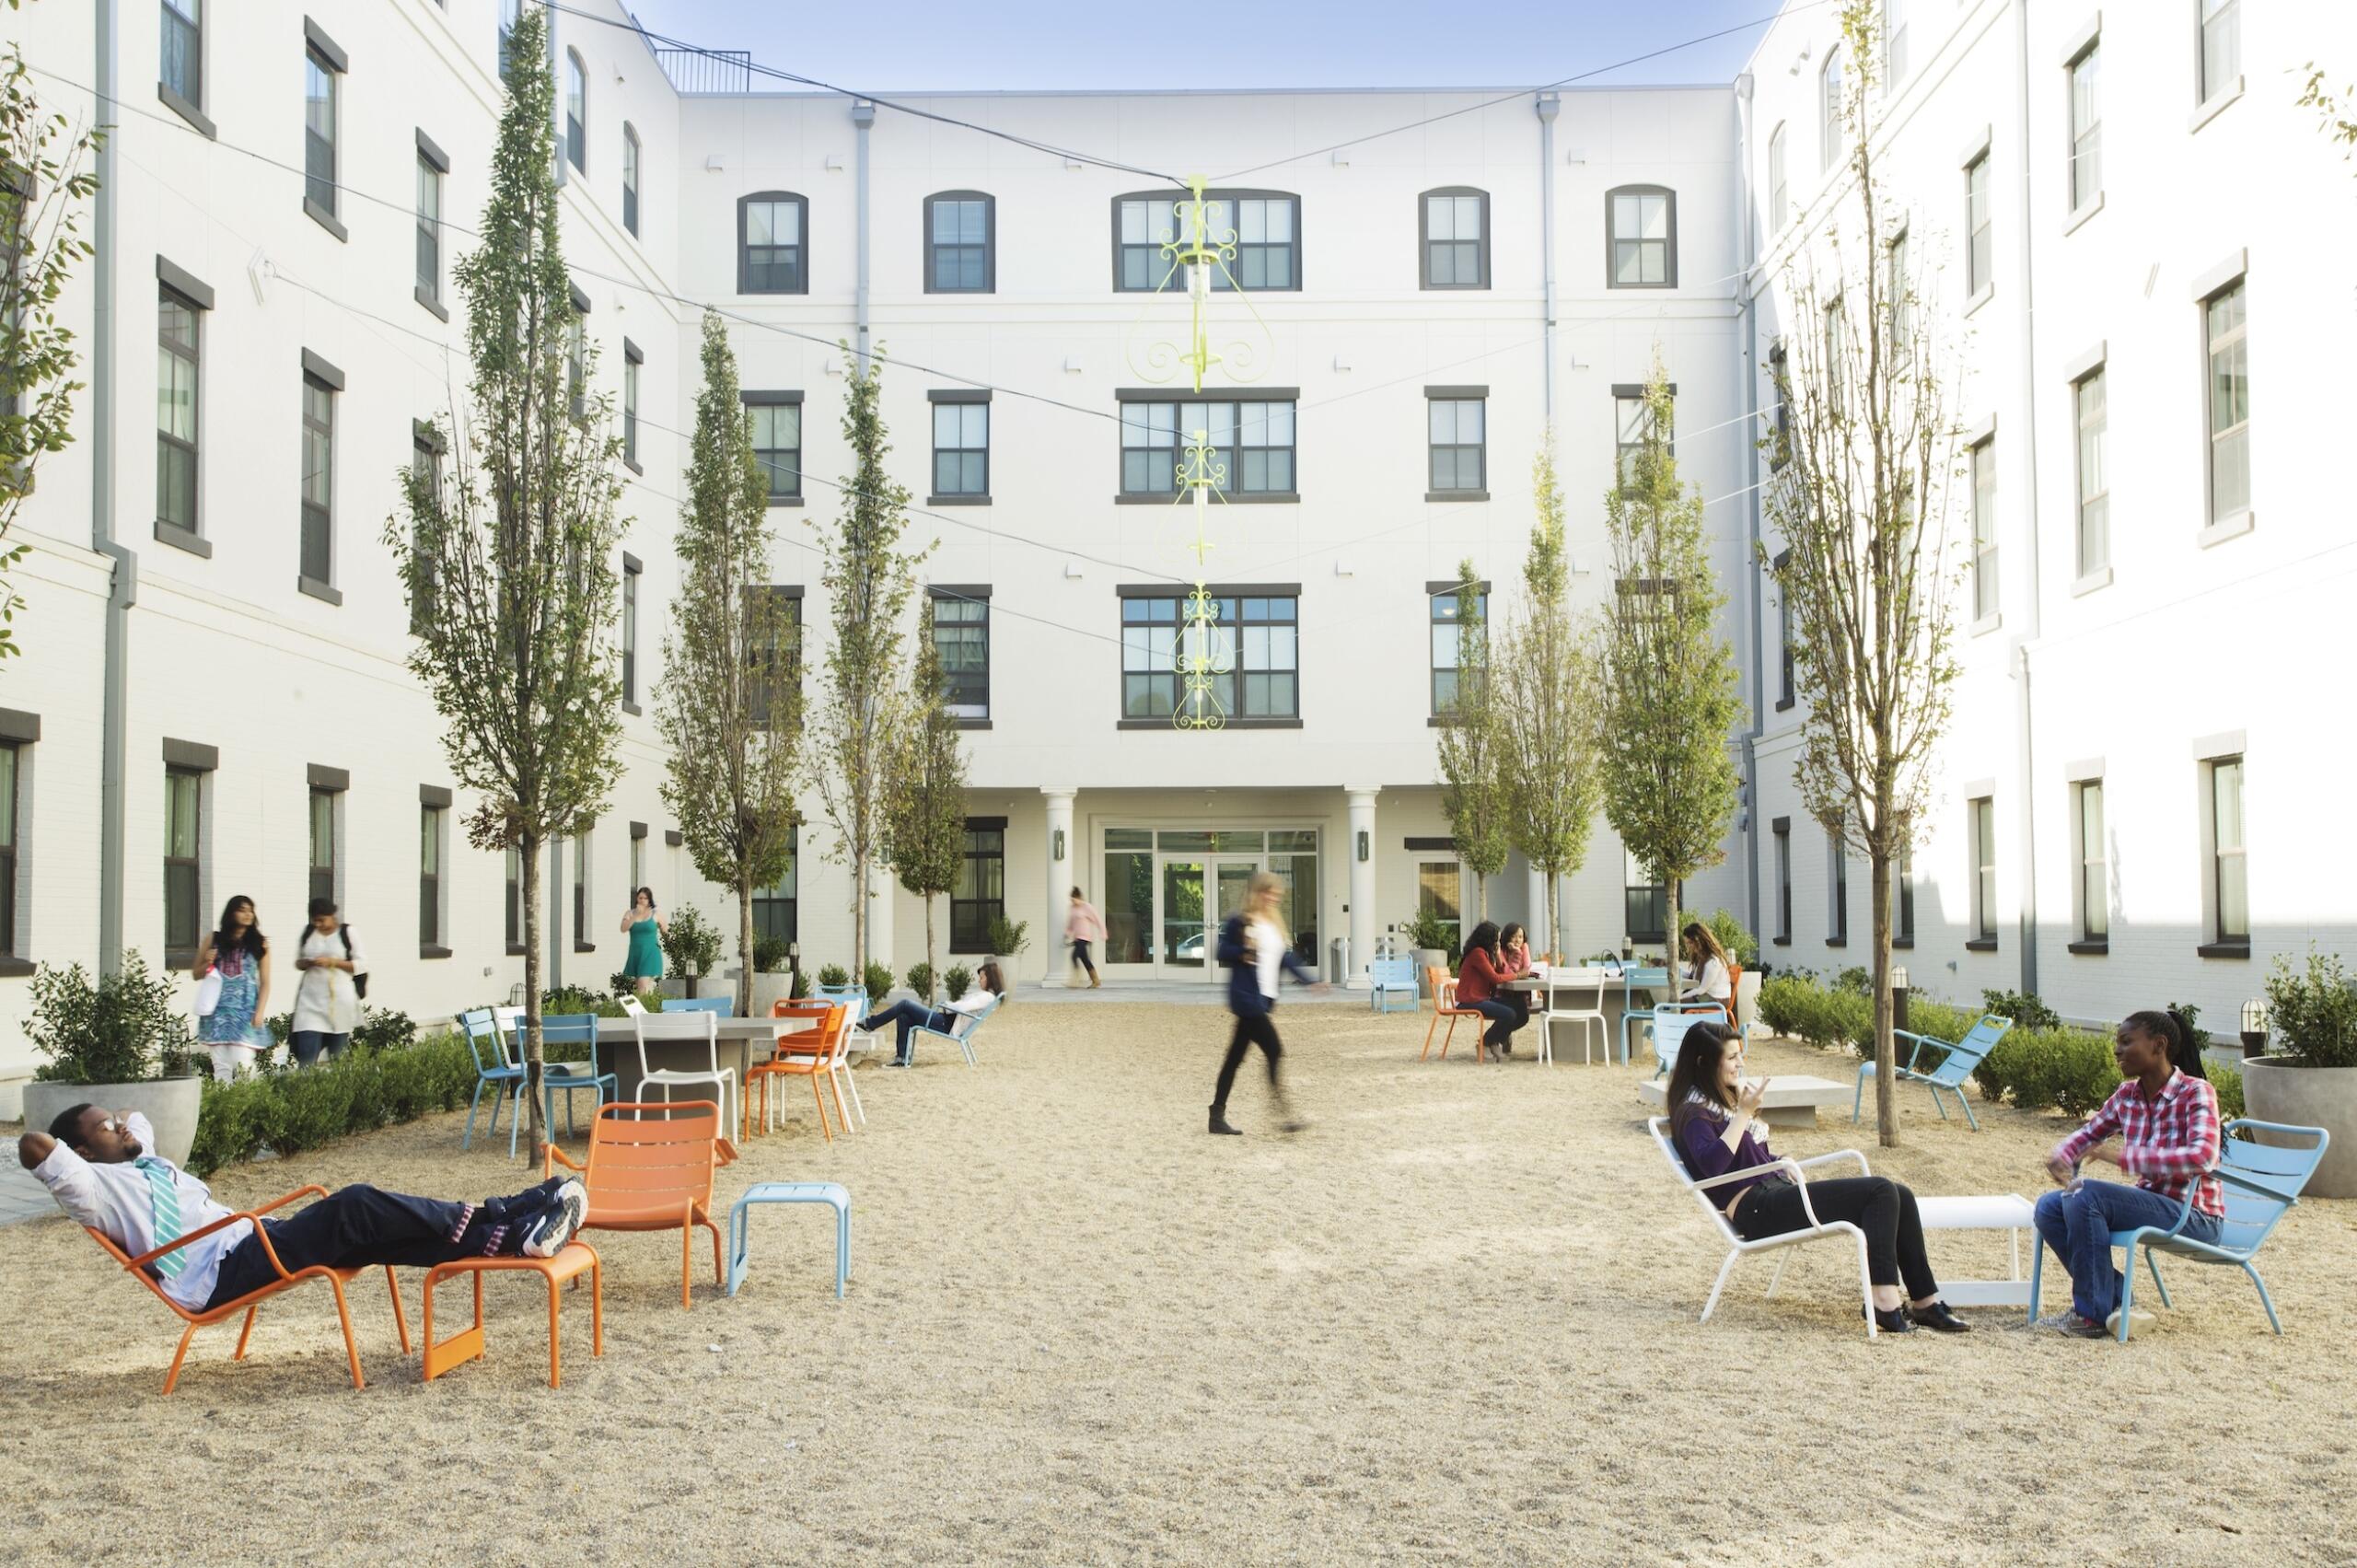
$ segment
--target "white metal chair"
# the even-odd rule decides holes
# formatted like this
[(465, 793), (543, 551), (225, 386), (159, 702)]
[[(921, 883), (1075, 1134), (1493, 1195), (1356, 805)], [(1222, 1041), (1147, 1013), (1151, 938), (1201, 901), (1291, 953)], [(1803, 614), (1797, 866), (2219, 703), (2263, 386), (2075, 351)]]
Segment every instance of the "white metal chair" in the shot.
[(626, 1015), (633, 1017), (645, 1016), (648, 1011), (634, 994), (625, 993), (620, 1000)]
[[(1735, 1264), (1744, 1256), (1784, 1248), (1818, 1238), (1847, 1237), (1855, 1247), (1866, 1331), (1871, 1340), (1878, 1333), (1874, 1315), (1866, 1241), (1862, 1230), (1849, 1222), (1820, 1223), (1807, 1196), (1805, 1169), (1835, 1161), (1854, 1161), (1861, 1176), (1871, 1175), (1864, 1155), (1847, 1149), (1799, 1161), (1787, 1157), (1699, 1181), (1693, 1179), (1668, 1132), (1668, 1117), (1649, 1118), (1647, 1125), (1679, 1184), (1695, 1197), (1730, 1249), (1698, 1321), (1709, 1321)], [(1736, 1230), (1714, 1198), (1713, 1190), (1770, 1171), (1781, 1171), (1801, 1186), (1802, 1206), (1811, 1224), (1805, 1228), (1754, 1240), (1744, 1239)], [(1772, 1297), (1788, 1258), (1780, 1258), (1766, 1294)]]
[[(1538, 971), (1542, 983), (1541, 1031), (1538, 1046), (1538, 1061), (1546, 1065), (1552, 1066), (1552, 1024), (1560, 1020), (1581, 1025), (1585, 1064), (1593, 1065), (1596, 1048), (1601, 1046), (1608, 1066), (1612, 1059), (1608, 1025), (1601, 1010), (1602, 976), (1597, 972), (1543, 966)], [(1558, 1008), (1555, 1004), (1559, 985), (1567, 988), (1592, 984), (1598, 988), (1597, 1006), (1586, 1008), (1573, 1006)]]
[[(720, 1098), (724, 1127), (733, 1130), (739, 1126), (736, 1068), (720, 1064), (717, 1058), (716, 1014), (700, 1010), (679, 1015), (643, 1014), (633, 1017), (642, 1071), (637, 1099), (648, 1099), (650, 1091), (660, 1089), (663, 1101), (669, 1103), (671, 1086), (677, 1085), (713, 1085)], [(645, 1055), (650, 1026), (656, 1040), (702, 1040), (707, 1045), (709, 1069), (652, 1069)]]
[[(867, 1124), (856, 1085), (856, 1076), (849, 1067), (849, 1044), (856, 1016), (848, 1005), (837, 1003), (844, 1011), (840, 1027), (835, 1029), (822, 1065), (835, 1088), (839, 1109), (844, 1098), (844, 1089), (848, 1089), (850, 1109), (859, 1126)], [(797, 1042), (810, 1031), (799, 1031), (780, 1037), (775, 1047), (777, 1055), (810, 1056), (812, 1052), (799, 1048)], [(843, 1119), (847, 1131), (852, 1125), (849, 1118)], [(769, 1129), (774, 1131), (774, 1120)]]

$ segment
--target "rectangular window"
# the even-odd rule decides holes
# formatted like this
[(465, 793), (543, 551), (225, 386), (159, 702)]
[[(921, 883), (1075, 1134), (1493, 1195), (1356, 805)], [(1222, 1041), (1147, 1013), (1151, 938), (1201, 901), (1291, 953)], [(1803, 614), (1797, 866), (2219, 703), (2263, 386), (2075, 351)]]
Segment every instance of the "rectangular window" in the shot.
[(1769, 144), (1768, 206), (1767, 227), (1771, 236), (1781, 232), (1790, 215), (1786, 162), (1786, 128), (1780, 123), (1771, 134)]
[(625, 124), (623, 139), (622, 171), (622, 217), (626, 231), (634, 237), (639, 235), (640, 167), (642, 149), (638, 136), (633, 128)]
[(2108, 566), (2107, 479), (2105, 456), (2107, 420), (2106, 372), (2100, 367), (2075, 384), (2073, 393), (2077, 421), (2078, 575), (2084, 577)]
[(0, 955), (21, 956), (17, 921), (17, 885), (19, 833), (18, 806), (21, 746), (16, 743), (0, 744)]
[(1778, 819), (1772, 830), (1776, 882), (1775, 940), (1780, 943), (1789, 943), (1792, 937), (1793, 889), (1789, 819)]
[(416, 168), (416, 291), (423, 298), (439, 300), (441, 195), (443, 175), (422, 151), (418, 156)]
[(308, 807), (308, 898), (336, 901), (337, 866), (336, 845), (339, 791), (314, 787), (309, 791)]
[(1486, 401), (1481, 399), (1434, 399), (1428, 400), (1430, 489), (1436, 494), (1486, 492)]
[(1837, 412), (1846, 408), (1846, 319), (1844, 303), (1838, 298), (1824, 308), (1822, 339), (1824, 358), (1824, 378), (1827, 400)]
[(1890, 339), (1890, 353), (1895, 365), (1905, 366), (1910, 361), (1913, 348), (1915, 295), (1912, 289), (1909, 235), (1902, 230), (1886, 246), (1885, 297)]
[(646, 885), (645, 855), (646, 846), (645, 828), (644, 824), (633, 824), (630, 841), (630, 892), (634, 900), (636, 889)]
[[(1297, 600), (1293, 598), (1215, 598), (1216, 635), (1228, 639), (1234, 650), (1231, 670), (1213, 675), (1210, 699), (1219, 713), (1237, 718), (1297, 718)], [(1181, 643), (1190, 634), (1181, 628), (1182, 599), (1172, 598), (1129, 598), (1122, 600), (1123, 716), (1131, 719), (1171, 716), (1178, 708), (1182, 686), (1179, 671)]]
[(331, 219), (338, 213), (338, 99), (340, 72), (315, 44), (307, 49), (305, 62), (305, 198), (308, 203)]
[(2206, 103), (2240, 85), (2241, 77), (2239, 41), (2239, 0), (2200, 0), (2200, 49), (2199, 87), (2200, 102)]
[(590, 868), (590, 834), (584, 832), (574, 835), (572, 842), (572, 917), (573, 939), (576, 951), (589, 947), (589, 928), (586, 912), (589, 906)]
[(1966, 167), (1968, 216), (1967, 298), (1991, 285), (1993, 275), (1993, 244), (1989, 155), (1984, 151)]
[(1291, 497), (1296, 492), (1295, 450), (1295, 403), (1289, 401), (1237, 403), (1126, 402), (1121, 405), (1122, 494), (1167, 496), (1176, 493), (1190, 447), (1199, 443), (1208, 446), (1213, 478), (1226, 496), (1262, 494)]
[(1615, 389), (1616, 469), (1617, 483), (1624, 487), (1635, 482), (1637, 459), (1654, 431), (1652, 410), (1641, 389)]
[(944, 676), (943, 700), (946, 711), (959, 718), (984, 719), (989, 718), (989, 603), (987, 598), (936, 595), (933, 601), (935, 640)]
[(1418, 912), (1440, 922), (1448, 932), (1447, 947), (1453, 955), (1461, 943), (1462, 872), (1458, 861), (1453, 860), (1423, 862), (1418, 864)]
[(200, 870), (201, 819), (204, 773), (192, 768), (168, 767), (166, 776), (166, 841), (164, 859), (165, 945), (168, 955), (192, 957), (204, 932)]
[(774, 711), (790, 711), (792, 697), (799, 693), (800, 668), (801, 598), (799, 587), (766, 585), (746, 588), (748, 596), (766, 596), (766, 607), (774, 620), (765, 645), (752, 648), (752, 658), (759, 677), (752, 692), (752, 718), (754, 723), (767, 727)]
[(505, 945), (511, 953), (522, 951), (522, 899), (521, 852), (518, 846), (510, 844), (505, 853)]
[[(1795, 701), (1795, 669), (1794, 641), (1790, 587), (1780, 580), (1777, 599), (1778, 631), (1780, 656), (1780, 693), (1776, 705), (1779, 711), (1793, 706)], [(1788, 549), (1775, 557), (1774, 567), (1779, 575), (1790, 566), (1791, 552)]]
[(635, 704), (637, 700), (638, 605), (642, 566), (634, 558), (624, 556), (621, 582), (621, 695), (624, 704)]
[(634, 465), (639, 462), (639, 402), (642, 360), (626, 340), (623, 376), (623, 454), (625, 460)]
[[(521, 0), (498, 0), (497, 52), (499, 74), (504, 82), (510, 70), (512, 36), (520, 19)], [(509, 940), (512, 946), (518, 938), (511, 931)]]
[[(412, 546), (416, 579), (412, 588), (409, 627), (412, 634), (421, 634), (431, 623), (436, 609), (435, 562), (424, 551), (422, 537), (413, 528)], [(434, 427), (417, 423), (413, 425), (412, 482), (435, 505), (439, 505), (442, 446)]]
[(804, 224), (807, 205), (800, 196), (781, 196), (766, 199), (749, 199), (742, 203), (743, 226), (740, 293), (806, 293)]
[(1837, 824), (1828, 834), (1829, 873), (1829, 919), (1828, 940), (1829, 945), (1846, 944), (1848, 906), (1848, 851), (1841, 825)]
[(1971, 570), (1975, 620), (1985, 620), (1996, 614), (2000, 607), (1998, 565), (1997, 496), (1993, 437), (1971, 447), (1973, 553)]
[(1291, 598), (1246, 598), (1239, 601), (1242, 612), (1237, 662), (1239, 668), (1240, 701), (1231, 703), (1228, 712), (1241, 717), (1297, 717), (1297, 601)]
[(1893, 86), (1904, 80), (1909, 72), (1909, 6), (1906, 0), (1882, 0), (1882, 25), (1886, 60), (1886, 87)]
[(300, 575), (319, 585), (332, 583), (333, 412), (335, 393), (325, 381), (307, 372), (303, 378)]
[(748, 408), (755, 456), (767, 477), (769, 499), (772, 505), (801, 497), (801, 409), (798, 403), (759, 403)]
[(993, 203), (984, 196), (962, 194), (931, 198), (927, 203), (929, 258), (928, 292), (991, 292), (993, 285), (990, 226)]
[(1175, 598), (1123, 599), (1120, 606), (1122, 621), (1123, 717), (1131, 719), (1170, 716), (1176, 712), (1178, 686), (1177, 666), (1180, 601)]
[(191, 109), (203, 109), (202, 0), (163, 0), (160, 8), (161, 30), (159, 85)]
[(1915, 907), (1911, 864), (1911, 850), (1903, 850), (1892, 866), (1893, 887), (1893, 942), (1912, 946), (1915, 935)]
[(1770, 459), (1771, 470), (1781, 470), (1790, 459), (1791, 387), (1787, 352), (1781, 339), (1771, 345), (1768, 357), (1773, 412)]
[(2244, 824), (2244, 759), (2235, 757), (2214, 761), (2208, 766), (2212, 852), (2212, 876), (2215, 926), (2213, 937), (2219, 944), (2247, 944), (2250, 935)]
[(985, 498), (989, 493), (989, 404), (981, 402), (941, 401), (933, 405), (935, 494), (938, 497)]
[(1121, 489), (1124, 494), (1174, 494), (1178, 485), (1178, 404), (1167, 402), (1130, 402), (1120, 405), (1122, 453)]
[(1429, 193), (1423, 199), (1424, 248), (1424, 288), (1481, 288), (1489, 286), (1487, 196), (1473, 191)]
[(567, 51), (563, 108), (563, 154), (575, 171), (586, 171), (586, 73), (583, 61), (576, 52)]
[(567, 354), (566, 369), (569, 413), (576, 423), (586, 419), (586, 319), (576, 313), (567, 330)]
[(1236, 489), (1239, 494), (1288, 494), (1296, 491), (1295, 404), (1291, 401), (1246, 402), (1237, 405), (1237, 422), (1240, 438), (1241, 479)]
[(444, 808), (422, 805), (419, 874), (419, 941), (422, 947), (438, 947), (444, 945), (441, 925), (441, 880)]
[(1672, 287), (1676, 285), (1676, 208), (1674, 192), (1659, 188), (1616, 190), (1608, 194), (1610, 271), (1608, 285), (1613, 287)]
[(198, 531), (200, 310), (190, 301), (168, 287), (159, 291), (157, 421), (157, 514), (158, 522), (193, 534)]
[(2208, 368), (2210, 522), (2216, 523), (2249, 509), (2249, 394), (2244, 285), (2239, 280), (2204, 303)]
[(1646, 868), (1634, 855), (1624, 850), (1624, 935), (1630, 943), (1666, 942), (1668, 934), (1667, 889), (1666, 883), (1652, 879)]
[[(1299, 285), (1296, 200), (1290, 196), (1227, 196), (1215, 192), (1206, 193), (1211, 208), (1206, 224), (1217, 238), (1234, 235), (1235, 258), (1212, 272), (1213, 289), (1295, 290)], [(1168, 280), (1175, 288), (1184, 278), (1173, 278), (1174, 263), (1161, 253), (1162, 244), (1184, 237), (1185, 227), (1175, 209), (1177, 198), (1124, 198), (1118, 203), (1116, 288), (1120, 291), (1153, 291)]]
[(2100, 101), (2098, 96), (2100, 45), (2093, 45), (2070, 66), (2070, 126), (2072, 140), (2069, 187), (2072, 210), (2075, 212), (2091, 205), (2102, 193)]
[(1821, 168), (1830, 169), (1840, 157), (1844, 145), (1844, 63), (1839, 43), (1829, 47), (1820, 80), (1821, 137)]
[(1993, 945), (1997, 936), (1997, 852), (1992, 797), (1982, 796), (1969, 802), (1969, 842), (1974, 877), (1971, 900), (1973, 940)]
[(771, 887), (754, 889), (752, 907), (754, 932), (757, 939), (764, 938), (791, 944), (798, 942), (798, 828), (790, 830), (788, 866), (780, 880)]
[(2096, 780), (2075, 784), (2074, 837), (2077, 842), (2079, 869), (2080, 939), (2084, 942), (2102, 942), (2107, 938), (2108, 923), (2107, 854), (2105, 823), (2103, 782)]
[(1004, 824), (1002, 819), (973, 819), (967, 823), (964, 857), (951, 898), (950, 952), (961, 955), (992, 955), (992, 923), (1004, 918)]
[[(1442, 592), (1430, 595), (1431, 694), (1433, 714), (1446, 714), (1456, 705), (1459, 692), (1462, 651), (1467, 632), (1460, 620), (1462, 607), (1458, 592)], [(1480, 592), (1470, 609), (1481, 620), (1471, 634), (1481, 638), (1487, 636), (1487, 594)]]
[(1233, 274), (1237, 286), (1248, 290), (1285, 290), (1296, 287), (1295, 232), (1295, 203), (1291, 197), (1241, 199), (1233, 203), (1237, 254)]

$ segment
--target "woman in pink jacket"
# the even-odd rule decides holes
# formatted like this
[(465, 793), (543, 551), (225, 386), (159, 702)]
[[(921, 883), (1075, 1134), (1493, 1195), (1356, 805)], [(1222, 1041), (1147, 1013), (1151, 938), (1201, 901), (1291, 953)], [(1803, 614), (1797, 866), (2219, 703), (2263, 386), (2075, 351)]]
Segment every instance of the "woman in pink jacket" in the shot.
[(1101, 981), (1090, 955), (1090, 943), (1104, 941), (1106, 929), (1099, 912), (1086, 900), (1080, 888), (1074, 887), (1071, 891), (1066, 935), (1072, 945), (1072, 960), (1088, 972), (1090, 988), (1101, 987)]

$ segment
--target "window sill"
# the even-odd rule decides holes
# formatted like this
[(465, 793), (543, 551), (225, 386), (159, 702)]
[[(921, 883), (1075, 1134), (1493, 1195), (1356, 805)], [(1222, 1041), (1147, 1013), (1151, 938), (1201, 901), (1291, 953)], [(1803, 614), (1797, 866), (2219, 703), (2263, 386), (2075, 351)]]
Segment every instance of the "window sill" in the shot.
[(506, 947), (506, 954), (511, 957), (518, 957), (523, 956), (526, 950), (523, 945), (516, 943), (508, 943)]
[(2066, 238), (2073, 233), (2104, 209), (2105, 195), (2099, 192), (2092, 201), (2073, 211), (2065, 221), (2062, 231)]
[(1779, 935), (1771, 938), (1771, 945), (1777, 947), (1789, 947), (1791, 943), (1791, 937), (1782, 935)]
[(303, 211), (340, 242), (348, 242), (348, 231), (333, 214), (306, 195), (303, 202)]
[(448, 310), (436, 297), (429, 294), (421, 286), (413, 285), (413, 298), (417, 304), (425, 308), (441, 321), (447, 323), (450, 319)]
[(1425, 493), (1424, 499), (1427, 503), (1441, 504), (1480, 502), (1487, 502), (1492, 498), (1490, 494), (1485, 488), (1480, 490), (1429, 491)]
[(159, 519), (156, 522), (154, 537), (157, 540), (205, 559), (211, 558), (214, 552), (212, 542), (195, 532)]
[(169, 108), (206, 138), (217, 140), (217, 132), (214, 122), (195, 106), (190, 103), (168, 87), (159, 82), (157, 86), (157, 95), (160, 101)]
[(633, 475), (644, 479), (644, 469), (636, 459), (625, 456), (623, 459), (624, 466), (630, 470)]
[(625, 699), (621, 704), (621, 709), (624, 714), (632, 717), (642, 716), (643, 711), (639, 704)]
[(989, 730), (993, 728), (993, 722), (989, 717), (953, 716), (956, 727), (960, 730)]
[(2197, 957), (2206, 958), (2248, 959), (2251, 956), (2250, 945), (2247, 940), (2204, 944), (2197, 947)]
[(1973, 621), (1968, 630), (1968, 635), (1978, 637), (1997, 630), (2002, 626), (2002, 611), (1997, 611)]
[(340, 590), (329, 584), (308, 576), (298, 575), (298, 591), (333, 606), (342, 606), (343, 596)]
[(924, 504), (929, 506), (987, 506), (993, 503), (988, 495), (935, 495), (927, 496)]
[[(1223, 494), (1221, 500), (1223, 505), (1298, 504), (1302, 498), (1297, 492), (1255, 493)], [(1179, 492), (1167, 494), (1117, 494), (1114, 499), (1117, 505), (1172, 505), (1179, 497)]]
[(194, 964), (195, 949), (168, 949), (165, 954), (164, 964), (167, 971), (187, 971)]
[(1973, 952), (1994, 952), (1998, 950), (1998, 944), (1995, 938), (1981, 939), (1976, 938), (1968, 940), (1964, 945), (1967, 951)]
[(2074, 598), (2110, 587), (2114, 580), (2114, 573), (2112, 567), (2107, 566), (2079, 577), (2072, 586), (2070, 592)]
[(595, 944), (580, 942), (576, 940), (573, 945), (573, 952), (577, 955), (593, 953), (597, 951), (597, 947)]
[(26, 977), (35, 973), (38, 967), (33, 961), (11, 956), (0, 958), (0, 977)]
[(2193, 111), (2189, 121), (2189, 134), (2197, 133), (2243, 96), (2245, 88), (2245, 78), (2237, 75), (2231, 86), (2223, 88)]
[(1825, 941), (1825, 946), (1829, 948), (1840, 949), (1847, 947), (1846, 936), (1837, 937), (1829, 936)]
[(447, 947), (428, 944), (421, 944), (419, 953), (421, 960), (446, 959), (453, 957), (453, 950)]
[(2075, 955), (2105, 955), (2109, 951), (2107, 939), (2073, 941), (2066, 945), (2066, 952)]
[(771, 508), (783, 507), (801, 507), (805, 504), (803, 496), (772, 497), (767, 504)]
[(2197, 548), (2205, 549), (2252, 531), (2255, 525), (2255, 512), (2247, 508), (2205, 526), (2196, 536)]
[[(1226, 730), (1248, 729), (1299, 729), (1305, 726), (1301, 718), (1249, 717), (1229, 716), (1220, 727)], [(1146, 718), (1123, 718), (1117, 721), (1117, 730), (1167, 730), (1178, 733), (1169, 714)]]
[(1993, 296), (1993, 283), (1984, 285), (1968, 297), (1965, 303), (1961, 313), (1963, 317), (1968, 319), (1980, 310)]
[(1789, 696), (1785, 696), (1778, 700), (1773, 705), (1775, 711), (1780, 712), (1789, 711), (1795, 706), (1795, 698)]

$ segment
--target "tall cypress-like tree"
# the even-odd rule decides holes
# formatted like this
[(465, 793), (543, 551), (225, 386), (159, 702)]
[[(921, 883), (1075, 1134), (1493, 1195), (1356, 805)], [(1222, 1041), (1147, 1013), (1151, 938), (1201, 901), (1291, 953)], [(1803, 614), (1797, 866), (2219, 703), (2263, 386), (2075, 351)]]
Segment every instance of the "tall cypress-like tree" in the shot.
[(1483, 587), (1470, 558), (1461, 560), (1455, 599), (1456, 670), (1454, 691), (1439, 696), (1437, 745), (1443, 801), (1459, 859), (1477, 877), (1477, 917), (1487, 920), (1487, 882), (1503, 869), (1508, 851), (1507, 800), (1504, 774), (1504, 751), (1514, 742), (1504, 723), (1491, 673), (1490, 633)]
[(1592, 621), (1592, 662), (1601, 674), (1591, 710), (1607, 813), (1628, 851), (1666, 888), (1672, 918), (1681, 910), (1684, 883), (1694, 872), (1724, 859), (1723, 837), (1736, 807), (1739, 783), (1730, 741), (1743, 713), (1732, 650), (1717, 624), (1726, 599), (1710, 565), (1702, 495), (1680, 484), (1672, 447), (1674, 403), (1665, 371), (1657, 360), (1645, 389), (1646, 426), (1630, 468), (1606, 497), (1607, 531), (1614, 566), (1613, 597)]
[(559, 246), (552, 90), (542, 8), (525, 6), (517, 27), (480, 245), (456, 265), (474, 374), (470, 414), (450, 411), (447, 463), (409, 472), (404, 509), (383, 530), (411, 605), (410, 668), (446, 720), (445, 749), (455, 779), (482, 798), (467, 823), (470, 841), (482, 850), (519, 850), (526, 991), (526, 1095), (536, 1156), (542, 1142), (540, 845), (551, 837), (581, 831), (601, 810), (620, 769), (619, 656), (610, 631), (616, 605), (620, 440), (610, 428), (610, 400), (588, 393), (596, 358), (586, 342)]
[(939, 984), (934, 914), (935, 899), (953, 890), (964, 863), (966, 770), (957, 721), (946, 707), (944, 669), (934, 633), (934, 606), (928, 598), (922, 612), (910, 691), (911, 716), (888, 741), (885, 756), (885, 854), (903, 887), (924, 900), (927, 970), (933, 971), (935, 994)]
[(702, 380), (676, 544), (679, 573), (656, 699), (656, 722), (668, 753), (662, 794), (700, 875), (736, 891), (740, 969), (736, 995), (739, 1016), (749, 1015), (754, 970), (753, 900), (755, 890), (777, 883), (789, 868), (796, 813), (794, 779), (802, 714), (798, 675), (783, 598), (771, 589), (768, 481), (754, 453), (748, 411), (742, 406), (737, 366), (721, 317), (708, 310), (702, 319)]

